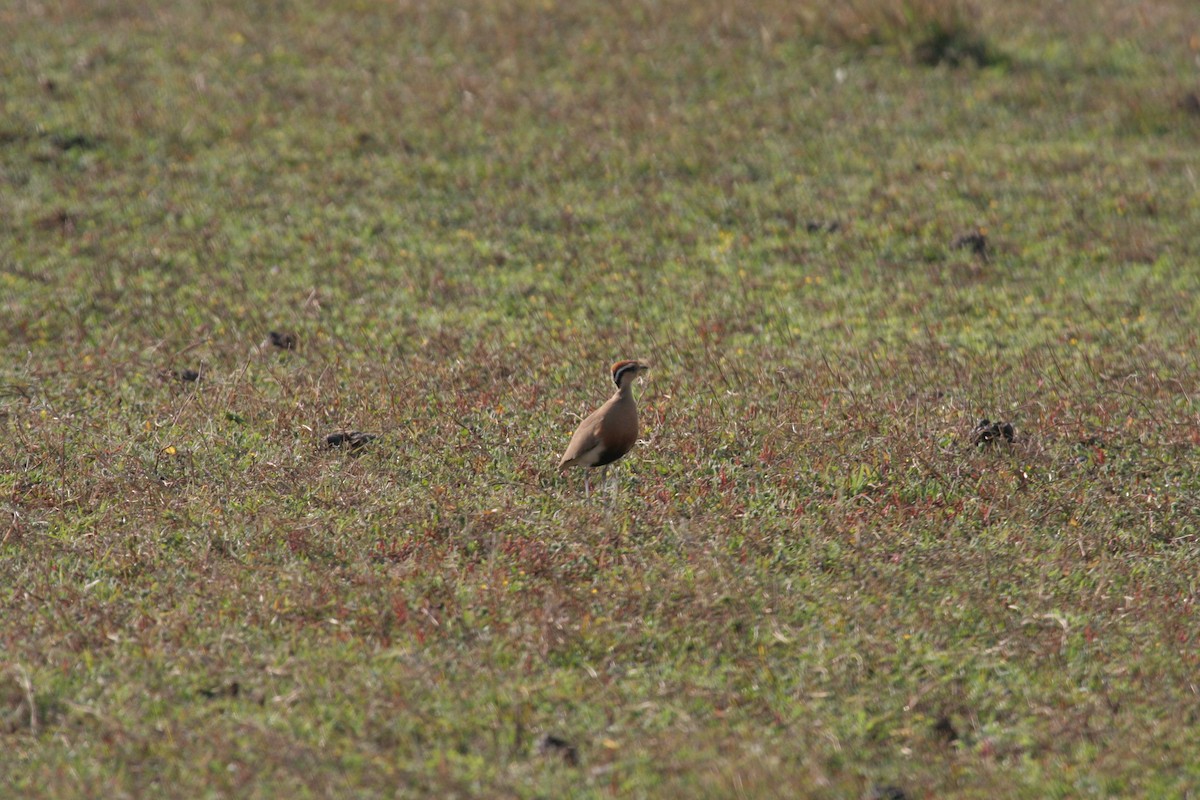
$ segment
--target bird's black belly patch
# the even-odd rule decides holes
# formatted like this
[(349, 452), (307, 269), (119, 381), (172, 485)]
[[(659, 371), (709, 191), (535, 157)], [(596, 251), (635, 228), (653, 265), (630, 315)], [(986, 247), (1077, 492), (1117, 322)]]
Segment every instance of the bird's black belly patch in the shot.
[(593, 468), (607, 465), (621, 458), (627, 451), (621, 450), (604, 449), (600, 453), (595, 463), (591, 465)]

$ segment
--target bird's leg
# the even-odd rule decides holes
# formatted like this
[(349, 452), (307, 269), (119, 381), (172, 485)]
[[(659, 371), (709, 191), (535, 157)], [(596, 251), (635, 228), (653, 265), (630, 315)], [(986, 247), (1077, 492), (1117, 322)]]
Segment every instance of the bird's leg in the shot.
[(585, 486), (585, 498), (590, 496), (589, 470), (586, 468), (582, 471), (584, 472)]

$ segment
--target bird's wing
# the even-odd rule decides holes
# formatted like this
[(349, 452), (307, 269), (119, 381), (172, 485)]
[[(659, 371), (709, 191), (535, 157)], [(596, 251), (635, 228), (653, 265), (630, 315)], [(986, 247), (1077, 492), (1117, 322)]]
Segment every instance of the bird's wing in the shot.
[(593, 450), (601, 445), (602, 414), (600, 409), (593, 413), (583, 421), (574, 433), (559, 463), (560, 468), (572, 464), (577, 459)]

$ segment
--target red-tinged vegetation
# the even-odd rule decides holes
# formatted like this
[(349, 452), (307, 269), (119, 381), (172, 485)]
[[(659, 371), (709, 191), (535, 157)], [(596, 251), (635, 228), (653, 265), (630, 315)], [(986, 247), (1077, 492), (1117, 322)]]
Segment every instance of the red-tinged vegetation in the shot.
[[(1195, 251), (1195, 3), (884, 1), (815, 5), (771, 0), (737, 11), (707, 0), (433, 3), (155, 4), (60, 2), (0, 9), (15, 46), (0, 49), (6, 108), (0, 138), (0, 582), (0, 793), (15, 796), (568, 796), (809, 797), (1184, 796), (1194, 788), (1200, 432)], [(552, 468), (581, 412), (604, 400), (596, 368), (634, 352), (656, 364), (638, 389), (641, 441), (591, 497)]]

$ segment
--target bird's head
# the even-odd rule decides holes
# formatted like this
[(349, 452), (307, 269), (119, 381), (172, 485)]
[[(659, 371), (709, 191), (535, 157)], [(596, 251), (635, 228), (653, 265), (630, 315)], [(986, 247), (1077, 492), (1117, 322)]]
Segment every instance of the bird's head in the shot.
[(644, 362), (636, 360), (625, 360), (614, 363), (611, 369), (612, 379), (618, 388), (625, 388), (638, 375), (648, 370), (650, 366)]

